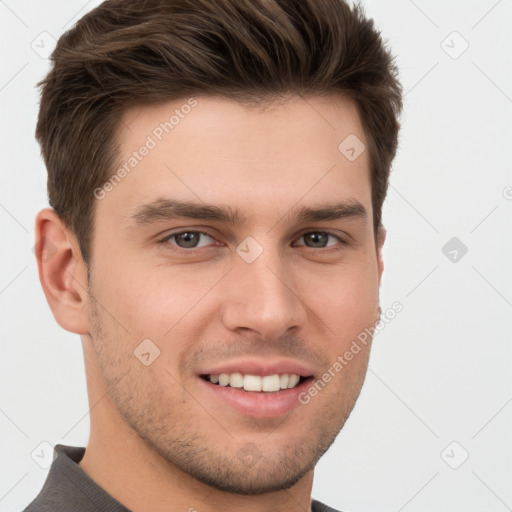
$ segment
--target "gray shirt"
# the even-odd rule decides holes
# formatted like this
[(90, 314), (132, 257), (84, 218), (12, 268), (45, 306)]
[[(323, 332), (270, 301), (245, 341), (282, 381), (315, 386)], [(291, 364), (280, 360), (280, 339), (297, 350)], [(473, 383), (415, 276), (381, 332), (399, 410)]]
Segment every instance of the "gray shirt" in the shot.
[[(86, 474), (78, 464), (85, 454), (85, 448), (61, 445), (59, 444), (54, 447), (56, 457), (53, 462), (43, 487), (35, 499), (25, 508), (24, 512), (129, 512), (131, 511), (115, 499)], [(312, 500), (312, 512), (339, 512), (315, 500)]]

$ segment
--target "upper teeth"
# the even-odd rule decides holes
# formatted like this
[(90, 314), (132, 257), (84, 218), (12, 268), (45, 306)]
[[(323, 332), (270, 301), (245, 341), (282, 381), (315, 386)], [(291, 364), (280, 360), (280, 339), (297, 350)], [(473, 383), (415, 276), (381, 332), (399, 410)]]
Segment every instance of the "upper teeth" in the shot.
[(228, 386), (239, 388), (243, 388), (247, 391), (255, 391), (274, 392), (283, 389), (289, 389), (295, 387), (299, 382), (300, 376), (296, 374), (275, 374), (262, 377), (254, 375), (244, 375), (237, 372), (229, 374), (226, 373), (209, 375), (210, 382), (224, 386)]

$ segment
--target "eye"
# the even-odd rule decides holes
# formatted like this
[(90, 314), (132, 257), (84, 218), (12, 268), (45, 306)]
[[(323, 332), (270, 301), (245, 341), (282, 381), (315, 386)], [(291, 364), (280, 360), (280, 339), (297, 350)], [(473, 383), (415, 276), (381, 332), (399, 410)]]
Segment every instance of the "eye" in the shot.
[[(176, 250), (185, 250), (183, 251), (198, 249), (206, 246), (218, 244), (215, 239), (206, 232), (195, 230), (184, 230), (184, 231), (173, 233), (160, 240), (159, 243), (164, 245), (169, 244), (176, 247)], [(303, 246), (315, 249), (322, 249), (341, 244), (346, 246), (347, 242), (339, 236), (327, 231), (312, 231), (303, 234), (299, 237), (298, 241), (294, 243), (294, 246)]]
[[(302, 244), (296, 242), (296, 245), (302, 245), (306, 246), (310, 248), (323, 248), (328, 247), (334, 245), (339, 242), (343, 244), (347, 243), (343, 239), (336, 235), (332, 233), (324, 231), (315, 231), (313, 232), (304, 233), (298, 240), (304, 240), (304, 243)], [(329, 238), (334, 239), (334, 243), (329, 243)]]
[[(211, 236), (204, 232), (189, 230), (171, 234), (167, 236), (159, 242), (164, 243), (168, 243), (172, 242), (174, 244), (178, 247), (184, 249), (192, 249), (202, 247), (210, 244), (214, 240)], [(203, 240), (200, 239), (203, 237)]]

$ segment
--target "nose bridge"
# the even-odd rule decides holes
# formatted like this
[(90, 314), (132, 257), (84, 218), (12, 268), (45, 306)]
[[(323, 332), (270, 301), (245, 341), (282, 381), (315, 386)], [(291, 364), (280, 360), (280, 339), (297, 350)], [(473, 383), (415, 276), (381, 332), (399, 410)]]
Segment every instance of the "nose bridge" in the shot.
[(243, 328), (258, 331), (261, 336), (271, 339), (279, 337), (292, 327), (297, 327), (303, 324), (305, 316), (302, 304), (294, 289), (293, 276), (287, 269), (286, 264), (277, 248), (264, 247), (260, 246), (259, 255), (254, 259), (246, 258), (243, 249), (256, 250), (249, 243), (248, 247), (242, 244), (235, 259), (235, 269), (230, 274), (230, 292), (224, 308), (224, 322), (227, 327), (232, 330)]

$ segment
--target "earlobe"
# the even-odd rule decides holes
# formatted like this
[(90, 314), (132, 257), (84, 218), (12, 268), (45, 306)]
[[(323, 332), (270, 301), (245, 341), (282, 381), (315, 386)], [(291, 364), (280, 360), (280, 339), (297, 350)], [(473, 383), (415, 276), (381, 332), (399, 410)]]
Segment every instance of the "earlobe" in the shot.
[(37, 261), (39, 278), (48, 303), (58, 324), (65, 329), (76, 334), (89, 334), (87, 311), (88, 300), (87, 281), (87, 268), (82, 258), (76, 239), (52, 208), (45, 208), (39, 212), (36, 218), (35, 232), (36, 236), (35, 252)]

